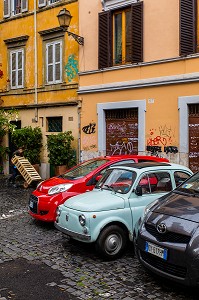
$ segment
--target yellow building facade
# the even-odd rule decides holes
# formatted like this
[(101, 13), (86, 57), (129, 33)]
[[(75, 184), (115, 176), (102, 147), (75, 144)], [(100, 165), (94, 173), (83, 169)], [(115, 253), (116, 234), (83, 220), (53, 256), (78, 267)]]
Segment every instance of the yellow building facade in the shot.
[[(18, 128), (28, 126), (36, 127), (38, 126), (42, 129), (43, 139), (43, 146), (41, 160), (41, 174), (43, 178), (49, 177), (49, 168), (46, 145), (47, 136), (58, 132), (71, 130), (75, 140), (73, 145), (78, 151), (79, 143), (79, 121), (81, 102), (77, 94), (78, 78), (79, 44), (60, 27), (57, 16), (61, 10), (66, 9), (71, 12), (72, 17), (69, 30), (78, 35), (79, 26), (78, 9), (78, 1), (72, 0), (6, 0), (0, 2), (0, 61), (2, 74), (0, 82), (1, 109), (8, 109), (13, 107), (17, 109), (19, 113), (19, 118), (16, 123)], [(9, 163), (6, 162), (4, 168), (5, 173), (9, 172)], [(9, 140), (6, 136), (4, 144), (9, 147)]]
[(111, 154), (149, 154), (153, 153), (169, 158), (171, 162), (180, 163), (188, 166), (197, 172), (199, 165), (199, 57), (197, 51), (197, 23), (199, 18), (197, 8), (197, 1), (193, 0), (145, 0), (141, 1), (127, 0), (80, 0), (79, 5), (79, 11), (81, 31), (85, 39), (84, 49), (80, 49), (80, 59), (79, 86), (78, 93), (82, 100), (81, 121), (81, 156), (82, 160), (95, 156)]

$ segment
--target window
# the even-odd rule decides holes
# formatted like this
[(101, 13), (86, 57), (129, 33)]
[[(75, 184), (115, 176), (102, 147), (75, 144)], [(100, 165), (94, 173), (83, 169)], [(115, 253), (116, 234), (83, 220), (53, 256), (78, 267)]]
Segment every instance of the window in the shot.
[(52, 4), (60, 1), (61, 0), (48, 0), (48, 4)]
[(47, 131), (50, 132), (62, 132), (62, 117), (47, 117)]
[(38, 6), (40, 7), (44, 7), (44, 6), (53, 4), (60, 1), (61, 0), (38, 0)]
[(119, 65), (129, 63), (135, 63), (143, 61), (143, 2), (133, 3), (132, 5), (119, 10), (110, 10), (103, 12), (99, 14), (99, 69), (110, 67), (114, 65)]
[(20, 49), (16, 50), (10, 51), (10, 79), (11, 89), (22, 88), (24, 87), (24, 51), (23, 49)]
[(178, 171), (177, 170), (174, 174), (174, 176), (176, 187), (182, 183), (187, 179), (191, 176), (190, 175), (186, 173)]
[(131, 29), (132, 25), (131, 18), (131, 13), (130, 9), (129, 9), (122, 11), (118, 12), (113, 15), (113, 28), (114, 26), (113, 35), (113, 44), (114, 49), (113, 60), (113, 64), (124, 64), (130, 62), (131, 62), (132, 49), (131, 44), (131, 34), (132, 30)]
[(143, 176), (139, 182), (138, 185), (141, 186), (142, 190), (142, 194), (157, 193), (168, 192), (172, 190), (172, 185), (171, 181), (170, 174), (166, 172), (158, 172), (156, 173), (150, 173)]
[(62, 41), (54, 41), (56, 42), (51, 42), (46, 44), (46, 83), (49, 84), (53, 84), (60, 83), (62, 80)]
[(17, 15), (23, 12), (29, 11), (28, 10), (28, 0), (4, 0), (4, 17), (8, 17)]

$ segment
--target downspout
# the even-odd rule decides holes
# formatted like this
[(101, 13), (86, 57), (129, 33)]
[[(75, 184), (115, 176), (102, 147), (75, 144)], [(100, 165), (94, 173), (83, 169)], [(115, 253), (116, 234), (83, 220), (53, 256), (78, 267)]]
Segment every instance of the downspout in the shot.
[[(38, 70), (37, 53), (37, 2), (38, 1), (34, 0), (34, 103), (37, 107), (38, 101), (38, 92), (37, 88), (38, 84)], [(36, 106), (35, 111), (35, 115), (34, 122), (38, 123), (38, 109)]]

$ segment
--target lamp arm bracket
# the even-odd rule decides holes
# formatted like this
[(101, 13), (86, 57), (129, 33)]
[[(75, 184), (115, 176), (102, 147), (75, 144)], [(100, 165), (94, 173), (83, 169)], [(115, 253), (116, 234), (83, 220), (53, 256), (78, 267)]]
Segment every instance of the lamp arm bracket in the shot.
[(68, 35), (73, 37), (75, 40), (76, 41), (77, 41), (79, 45), (84, 45), (84, 38), (71, 32), (67, 31)]

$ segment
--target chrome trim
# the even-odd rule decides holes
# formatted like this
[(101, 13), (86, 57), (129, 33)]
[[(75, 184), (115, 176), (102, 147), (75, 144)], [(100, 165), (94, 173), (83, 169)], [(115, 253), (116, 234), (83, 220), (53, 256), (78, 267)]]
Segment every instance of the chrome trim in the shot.
[(62, 227), (55, 222), (54, 224), (55, 228), (62, 232), (64, 234), (70, 237), (78, 239), (83, 241), (87, 241), (91, 240), (91, 236), (89, 235), (85, 235), (74, 232), (66, 229)]

